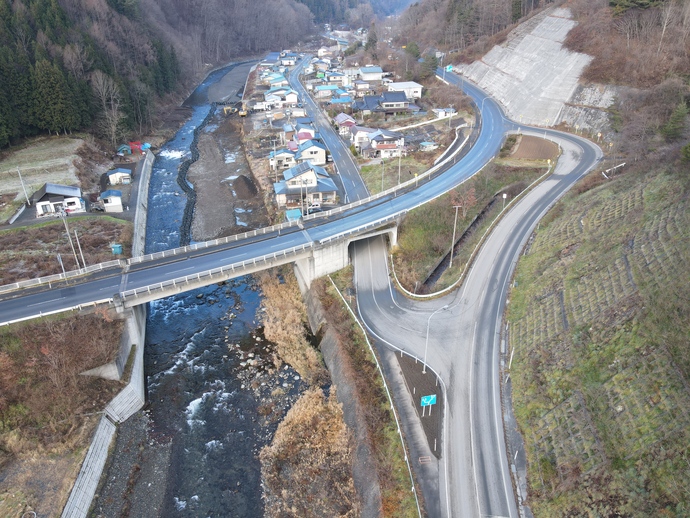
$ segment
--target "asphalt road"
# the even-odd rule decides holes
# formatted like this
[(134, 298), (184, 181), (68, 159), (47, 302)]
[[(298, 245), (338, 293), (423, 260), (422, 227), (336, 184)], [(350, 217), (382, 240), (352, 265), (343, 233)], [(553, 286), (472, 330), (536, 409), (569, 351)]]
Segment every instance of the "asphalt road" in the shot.
[(303, 70), (304, 64), (309, 61), (310, 56), (305, 56), (290, 73), (290, 85), (298, 94), (318, 128), (320, 136), (331, 154), (343, 187), (343, 203), (349, 203), (367, 198), (370, 194), (359, 173), (359, 169), (352, 155), (332, 126), (330, 122), (299, 80), (299, 76)]
[[(536, 134), (560, 141), (564, 151), (553, 177), (545, 181), (519, 202), (496, 228), (482, 249), (461, 291), (423, 306), (395, 296), (389, 285), (384, 253), (371, 254), (367, 268), (356, 247), (355, 265), (362, 315), (374, 333), (395, 345), (427, 359), (430, 367), (438, 373), (445, 384), (447, 404), (442, 462), (438, 466), (440, 493), (437, 506), (442, 516), (517, 516), (504, 446), (499, 386), (498, 357), (501, 317), (510, 276), (523, 244), (546, 209), (600, 158), (601, 152), (596, 146), (577, 137), (548, 130)], [(43, 292), (17, 292), (4, 296), (0, 303), (0, 323), (112, 298), (115, 293), (203, 272), (210, 269), (284, 251), (297, 246), (310, 245), (395, 214), (401, 214), (446, 192), (479, 171), (499, 149), (506, 131), (531, 131), (505, 119), (499, 107), (478, 88), (465, 83), (464, 88), (482, 110), (482, 127), (475, 144), (459, 162), (412, 191), (390, 196), (339, 214), (311, 220), (304, 229), (294, 228), (244, 241), (140, 264), (124, 272), (81, 278), (69, 287), (47, 287)], [(350, 201), (361, 194), (354, 180), (346, 188)], [(445, 81), (457, 84), (461, 79), (446, 72)], [(322, 132), (330, 123), (317, 116)], [(429, 330), (428, 349), (424, 346)]]
[[(354, 251), (354, 260), (358, 306), (361, 317), (371, 332), (383, 342), (417, 356), (440, 376), (446, 394), (443, 451), (436, 473), (440, 494), (424, 494), (430, 516), (462, 517), (485, 516), (519, 516), (506, 453), (501, 405), (499, 362), (502, 320), (509, 282), (520, 252), (541, 217), (567, 190), (601, 158), (601, 151), (594, 144), (574, 136), (547, 130), (546, 137), (557, 142), (563, 151), (554, 172), (509, 210), (482, 247), (460, 290), (431, 302), (414, 302), (400, 296), (389, 284), (385, 248), (380, 238), (356, 244)], [(544, 138), (544, 130), (534, 131), (505, 121), (505, 131), (518, 130)], [(432, 480), (420, 487), (436, 487)]]
[[(236, 242), (230, 247), (226, 245), (206, 248), (202, 256), (197, 252), (184, 253), (164, 259), (140, 264), (126, 272), (120, 272), (121, 278), (106, 286), (100, 277), (94, 281), (90, 276), (80, 277), (70, 289), (56, 288), (52, 285), (45, 286), (42, 293), (33, 292), (25, 296), (21, 293), (0, 296), (0, 324), (23, 318), (28, 318), (49, 312), (66, 310), (96, 301), (103, 301), (113, 297), (116, 293), (154, 285), (163, 281), (201, 274), (211, 269), (274, 254), (280, 254), (295, 247), (306, 246), (328, 240), (389, 217), (402, 214), (439, 196), (468, 178), (482, 167), (499, 150), (505, 129), (503, 116), (498, 106), (492, 100), (482, 101), (483, 92), (475, 88), (472, 92), (484, 106), (483, 122), (475, 144), (460, 161), (449, 166), (447, 170), (420, 181), (415, 189), (395, 193), (336, 214), (323, 213), (321, 217), (305, 222), (305, 230), (293, 227), (282, 232), (264, 235), (261, 240), (251, 239)], [(320, 129), (325, 135), (330, 124), (320, 115), (316, 121)], [(109, 291), (117, 285), (116, 292)]]

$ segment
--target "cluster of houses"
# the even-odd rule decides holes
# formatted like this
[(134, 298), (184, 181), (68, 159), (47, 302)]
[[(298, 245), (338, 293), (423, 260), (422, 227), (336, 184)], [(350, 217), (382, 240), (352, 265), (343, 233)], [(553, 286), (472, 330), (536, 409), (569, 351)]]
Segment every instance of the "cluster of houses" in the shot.
[[(294, 124), (285, 124), (280, 135), (281, 141), (284, 145), (279, 149), (270, 152), (268, 157), (270, 169), (275, 172), (276, 178), (274, 189), (278, 206), (293, 209), (298, 207), (302, 211), (314, 210), (322, 205), (335, 204), (337, 200), (337, 187), (324, 168), (330, 159), (328, 151), (309, 118), (304, 117), (295, 119)], [(278, 181), (279, 171), (283, 179)]]
[(405, 142), (404, 135), (399, 132), (376, 128), (371, 128), (358, 125), (353, 117), (344, 113), (339, 113), (333, 119), (340, 135), (345, 139), (349, 139), (355, 150), (365, 158), (386, 158), (400, 157), (405, 155)]
[[(87, 212), (87, 208), (97, 208), (106, 212), (123, 212), (122, 191), (115, 189), (107, 188), (90, 201), (90, 207), (88, 207), (79, 187), (49, 183), (45, 183), (41, 188), (32, 195), (31, 204), (35, 207), (36, 217), (68, 215)], [(130, 184), (132, 179), (132, 170), (124, 168), (116, 168), (106, 173), (107, 186), (122, 185)]]
[(320, 49), (318, 54), (304, 70), (305, 75), (313, 76), (305, 81), (306, 88), (313, 92), (314, 98), (328, 105), (336, 107), (339, 105), (351, 108), (353, 112), (361, 112), (363, 116), (378, 113), (386, 115), (418, 112), (420, 108), (414, 102), (422, 96), (423, 86), (413, 81), (401, 82), (394, 82), (387, 78), (387, 75), (380, 66), (370, 65), (359, 67), (343, 67), (338, 59), (333, 59), (331, 49)]

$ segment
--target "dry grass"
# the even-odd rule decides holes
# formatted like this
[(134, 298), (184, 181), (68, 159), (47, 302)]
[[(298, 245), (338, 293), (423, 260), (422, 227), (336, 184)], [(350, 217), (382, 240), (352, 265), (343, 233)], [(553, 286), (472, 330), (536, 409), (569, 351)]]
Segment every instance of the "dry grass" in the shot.
[(272, 444), (261, 451), (262, 475), (264, 490), (265, 512), (267, 516), (296, 517), (359, 517), (358, 503), (351, 472), (352, 439), (344, 422), (341, 405), (336, 402), (335, 389), (327, 399), (319, 388), (307, 390), (290, 410), (278, 427)]
[[(0, 284), (7, 284), (31, 278), (61, 273), (61, 268), (56, 256), (60, 253), (66, 270), (78, 269), (62, 221), (58, 219), (49, 221), (28, 227), (24, 227), (0, 232)], [(87, 266), (113, 259), (110, 243), (123, 243), (125, 256), (130, 254), (133, 229), (131, 223), (106, 216), (98, 217), (71, 217), (67, 220), (76, 251), (79, 256), (78, 245), (73, 235), (76, 229)]]
[(289, 269), (283, 267), (277, 275), (275, 270), (264, 271), (259, 276), (261, 287), (264, 297), (262, 304), (264, 309), (264, 334), (267, 339), (275, 343), (277, 351), (281, 359), (292, 366), (310, 385), (320, 385), (329, 378), (320, 354), (315, 348), (311, 346), (307, 338), (306, 311), (295, 276)]
[(111, 361), (117, 352), (123, 323), (101, 315), (50, 318), (14, 325), (0, 329), (0, 465), (2, 472), (0, 487), (0, 516), (22, 516), (16, 512), (32, 510), (43, 516), (55, 516), (65, 503), (89, 440), (105, 405), (121, 387), (120, 383), (82, 376), (78, 373)]
[[(345, 309), (330, 282), (326, 279), (320, 279), (311, 284), (322, 302), (328, 324), (336, 333), (343, 352), (341, 368), (343, 373), (356, 388), (355, 393), (359, 401), (358, 406), (366, 423), (368, 434), (367, 440), (373, 453), (372, 466), (376, 473), (381, 491), (382, 505), (382, 516), (399, 518), (417, 516), (414, 496), (409, 489), (410, 482), (404, 458), (404, 451), (397, 432), (397, 427), (377, 369), (369, 350), (359, 329)], [(345, 283), (343, 278), (351, 274), (351, 269), (346, 269), (336, 282)]]

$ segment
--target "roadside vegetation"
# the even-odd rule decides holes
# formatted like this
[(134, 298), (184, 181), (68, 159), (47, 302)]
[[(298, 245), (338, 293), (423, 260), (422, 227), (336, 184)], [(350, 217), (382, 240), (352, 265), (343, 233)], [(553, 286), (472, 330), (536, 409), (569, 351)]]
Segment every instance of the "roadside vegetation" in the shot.
[(260, 453), (265, 511), (269, 516), (320, 516), (349, 517), (358, 516), (359, 505), (352, 476), (352, 438), (343, 419), (342, 409), (335, 397), (335, 388), (328, 390), (330, 377), (320, 352), (310, 342), (305, 309), (295, 275), (288, 266), (263, 272), (259, 276), (263, 296), (263, 310), (264, 337), (275, 343), (279, 359), (273, 361), (278, 365), (283, 362), (290, 364), (309, 385), (281, 422), (270, 445), (263, 448)]
[(525, 438), (529, 461), (530, 503), (537, 516), (580, 516), (588, 512), (603, 516), (686, 516), (690, 509), (690, 413), (690, 354), (687, 347), (690, 325), (690, 287), (686, 273), (690, 270), (690, 245), (687, 237), (690, 226), (690, 186), (682, 169), (673, 166), (657, 170), (633, 172), (585, 192), (573, 191), (543, 221), (526, 256), (519, 263), (508, 311), (510, 346), (515, 353), (511, 371), (515, 412)]
[[(13, 283), (22, 280), (43, 276), (62, 273), (62, 269), (58, 260), (58, 253), (67, 272), (78, 268), (62, 219), (49, 219), (35, 225), (0, 231), (0, 285)], [(81, 264), (82, 258), (79, 245), (87, 266), (119, 258), (113, 254), (109, 244), (116, 243), (122, 244), (125, 258), (130, 256), (133, 230), (131, 223), (106, 216), (90, 217), (71, 217), (66, 218), (75, 252)], [(76, 230), (79, 242), (75, 238)]]
[[(306, 310), (293, 272), (287, 267), (260, 274), (261, 289), (264, 295), (264, 335), (274, 342), (281, 360), (287, 362), (308, 382), (309, 386), (278, 427), (272, 443), (260, 452), (266, 511), (270, 516), (359, 516), (361, 512), (352, 477), (353, 436), (343, 420), (342, 408), (335, 398), (337, 387), (332, 386), (320, 353), (310, 341), (306, 321)], [(377, 478), (381, 489), (384, 516), (406, 517), (416, 516), (416, 504), (409, 490), (410, 481), (403, 448), (379, 374), (363, 335), (342, 304), (341, 300), (328, 279), (314, 281), (313, 286), (324, 308), (327, 326), (334, 331), (345, 354), (343, 369), (353, 385), (366, 421), (368, 443), (373, 452)], [(352, 286), (352, 267), (332, 276), (342, 290)]]
[[(405, 460), (405, 451), (398, 434), (396, 424), (380, 377), (376, 365), (360, 329), (347, 311), (329, 279), (323, 278), (312, 282), (312, 289), (316, 291), (322, 303), (328, 324), (335, 332), (345, 353), (347, 363), (341, 367), (348, 373), (356, 388), (356, 393), (367, 424), (369, 442), (373, 453), (373, 461), (381, 491), (382, 503), (382, 517), (413, 517), (418, 515), (414, 495), (410, 490), (409, 474)], [(332, 276), (337, 288), (342, 292), (352, 288), (352, 267), (349, 267)]]
[[(542, 176), (549, 168), (548, 160), (554, 161), (557, 156), (557, 148), (539, 139), (516, 136), (508, 139), (500, 153), (500, 158), (491, 163), (471, 179), (452, 191), (410, 212), (399, 227), (398, 245), (393, 254), (394, 267), (399, 281), (407, 290), (417, 293), (441, 289), (455, 282), (461, 274), (481, 237), (503, 208), (502, 193), (507, 194), (506, 203), (510, 202), (535, 180)], [(456, 210), (457, 206), (457, 225), (455, 233), (456, 242), (460, 242), (454, 253), (452, 268), (446, 269), (436, 281), (425, 286), (426, 281), (450, 251)]]

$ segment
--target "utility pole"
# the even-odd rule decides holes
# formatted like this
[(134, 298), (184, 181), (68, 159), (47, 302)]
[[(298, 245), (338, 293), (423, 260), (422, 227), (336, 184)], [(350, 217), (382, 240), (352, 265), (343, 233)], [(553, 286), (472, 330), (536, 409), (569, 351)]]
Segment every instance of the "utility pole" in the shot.
[(67, 235), (73, 254), (77, 266), (77, 270), (81, 268), (76, 252), (71, 236), (68, 225), (66, 221), (66, 213), (61, 210), (60, 213), (60, 217), (62, 218), (66, 231)]
[(381, 160), (382, 167), (381, 180), (381, 192), (383, 192), (384, 188), (384, 177), (385, 163), (383, 157)]
[(399, 159), (398, 178), (398, 186), (401, 182), (401, 163), (402, 153), (402, 149), (399, 149)]
[(76, 228), (74, 231), (74, 232), (77, 243), (81, 258), (82, 262), (84, 268), (86, 268), (86, 264), (83, 253), (82, 247), (81, 247), (77, 232)]
[(25, 195), (27, 205), (30, 205), (30, 203), (26, 189), (23, 181), (19, 167), (20, 166), (17, 166), (17, 170), (22, 188)]

